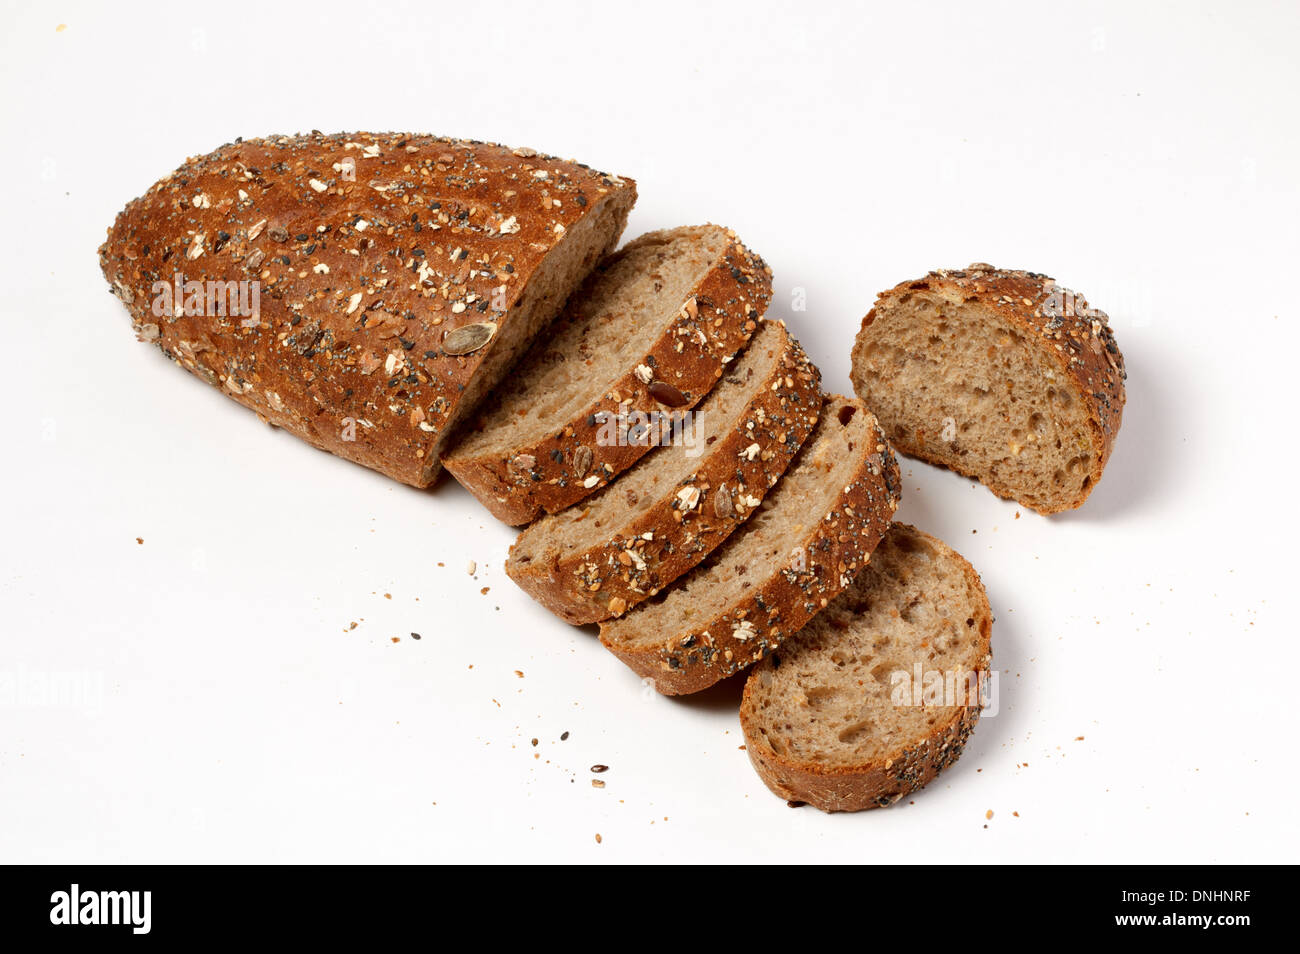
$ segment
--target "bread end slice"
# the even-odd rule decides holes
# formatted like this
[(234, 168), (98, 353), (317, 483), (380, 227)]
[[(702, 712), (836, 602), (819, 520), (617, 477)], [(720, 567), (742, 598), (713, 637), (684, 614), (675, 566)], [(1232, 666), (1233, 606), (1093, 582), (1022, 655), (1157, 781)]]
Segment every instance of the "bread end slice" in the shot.
[(894, 524), (876, 549), (866, 569), (820, 616), (749, 673), (739, 714), (749, 759), (766, 785), (783, 799), (807, 803), (827, 812), (861, 810), (889, 806), (928, 783), (958, 758), (978, 722), (991, 665), (991, 609), (977, 573), (966, 560), (939, 540), (904, 524)]
[(1126, 396), (1124, 362), (1105, 314), (1047, 276), (977, 264), (963, 270), (934, 272), (884, 292), (864, 320), (852, 352), (852, 379), (856, 392), (880, 418), (891, 442), (901, 452), (982, 481), (995, 493), (1046, 514), (1080, 507), (1099, 481), (1118, 432)]

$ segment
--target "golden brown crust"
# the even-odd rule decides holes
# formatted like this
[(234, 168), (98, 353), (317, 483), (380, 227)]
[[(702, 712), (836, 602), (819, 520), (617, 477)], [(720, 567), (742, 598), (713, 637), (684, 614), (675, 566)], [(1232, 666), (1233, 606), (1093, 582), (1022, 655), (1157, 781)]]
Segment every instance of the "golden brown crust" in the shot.
[[(155, 340), (167, 356), (271, 422), (326, 450), (418, 487), (436, 477), (437, 457), (463, 391), (500, 335), (471, 353), (451, 354), (464, 346), (447, 334), (470, 324), (506, 325), (537, 267), (577, 223), (611, 201), (624, 220), (635, 195), (635, 183), (527, 150), (418, 134), (317, 134), (235, 141), (182, 166), (120, 212), (98, 254), (111, 288), (127, 307), (141, 340)], [(178, 272), (188, 281), (261, 282), (257, 318), (154, 313), (161, 282), (170, 286)]]
[[(854, 811), (889, 806), (924, 786), (957, 760), (978, 723), (981, 712), (980, 706), (954, 706), (928, 734), (884, 756), (857, 765), (829, 766), (811, 760), (792, 758), (778, 753), (765, 741), (754, 699), (760, 667), (775, 667), (785, 661), (783, 654), (774, 654), (752, 670), (746, 681), (739, 713), (748, 757), (759, 776), (775, 794), (790, 801), (807, 803), (827, 812)], [(980, 600), (974, 614), (975, 629), (982, 642), (976, 654), (980, 659), (980, 674), (988, 674), (992, 666), (991, 645), (992, 612), (980, 577), (972, 565), (940, 540), (906, 524), (898, 524), (958, 560), (970, 590)], [(792, 653), (798, 653), (797, 643), (787, 648)]]
[[(1062, 287), (1046, 275), (1016, 270), (1006, 270), (976, 263), (966, 269), (933, 271), (922, 279), (904, 282), (881, 294), (861, 324), (852, 355), (854, 386), (860, 395), (866, 392), (858, 368), (864, 364), (871, 326), (882, 303), (915, 292), (935, 293), (955, 305), (973, 301), (994, 309), (1005, 321), (1021, 327), (1073, 384), (1087, 411), (1093, 445), (1090, 478), (1075, 499), (1065, 504), (1046, 508), (1017, 496), (1009, 487), (991, 487), (995, 492), (1046, 514), (1082, 505), (1100, 479), (1119, 430), (1126, 398), (1124, 361), (1105, 313), (1089, 306), (1084, 297)], [(962, 468), (958, 461), (938, 459), (923, 446), (896, 440), (894, 445), (901, 452), (984, 482), (987, 475)]]
[[(699, 563), (742, 523), (786, 470), (817, 421), (822, 402), (819, 373), (796, 340), (781, 325), (785, 347), (780, 359), (736, 419), (736, 426), (713, 444), (692, 475), (663, 491), (660, 500), (630, 523), (614, 528), (605, 543), (565, 555), (552, 548), (524, 564), (512, 554), (505, 567), (510, 577), (537, 601), (573, 625), (597, 622), (624, 613)], [(619, 494), (617, 485), (602, 492)]]
[[(896, 460), (877, 422), (871, 417), (876, 443), (865, 452), (831, 510), (802, 538), (788, 541), (791, 549), (803, 554), (803, 566), (789, 566), (753, 585), (723, 613), (676, 636), (670, 646), (628, 647), (612, 644), (607, 632), (608, 623), (602, 625), (601, 642), (636, 673), (653, 681), (655, 690), (668, 696), (698, 692), (769, 655), (811, 619), (853, 581), (888, 528), (900, 500), (901, 483)], [(823, 413), (870, 413), (861, 402), (837, 395), (826, 398)]]
[[(753, 334), (771, 296), (771, 271), (760, 257), (751, 252), (728, 229), (729, 243), (713, 268), (698, 283), (682, 305), (676, 319), (650, 349), (629, 366), (607, 392), (557, 432), (539, 434), (531, 443), (515, 446), (506, 453), (470, 456), (455, 446), (444, 458), (444, 466), (497, 518), (513, 526), (525, 524), (543, 512), (554, 513), (599, 490), (649, 452), (650, 446), (599, 440), (607, 415), (640, 411), (688, 410), (701, 401), (723, 374), (726, 363), (735, 357)], [(660, 404), (651, 393), (658, 382), (666, 382), (681, 393), (684, 403)], [(643, 244), (661, 241), (663, 233), (653, 232), (636, 239), (606, 261), (601, 270)], [(638, 365), (653, 369), (653, 378), (647, 382), (637, 375)], [(576, 306), (581, 308), (582, 294), (575, 295)]]

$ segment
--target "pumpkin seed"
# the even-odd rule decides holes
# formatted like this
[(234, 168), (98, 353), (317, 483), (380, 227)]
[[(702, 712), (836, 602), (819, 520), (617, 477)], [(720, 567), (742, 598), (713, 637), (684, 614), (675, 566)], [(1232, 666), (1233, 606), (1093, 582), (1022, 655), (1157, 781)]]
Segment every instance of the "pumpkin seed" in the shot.
[(451, 355), (462, 355), (471, 353), (478, 350), (487, 344), (495, 335), (498, 326), (493, 322), (481, 322), (460, 327), (448, 333), (443, 343), (444, 352)]

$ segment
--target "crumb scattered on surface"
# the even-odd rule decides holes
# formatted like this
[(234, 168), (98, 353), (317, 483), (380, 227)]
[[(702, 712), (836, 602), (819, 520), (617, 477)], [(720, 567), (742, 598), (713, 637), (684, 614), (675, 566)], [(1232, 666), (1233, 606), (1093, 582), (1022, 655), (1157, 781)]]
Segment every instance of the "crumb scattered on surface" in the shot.
[(602, 843), (602, 837), (599, 833), (595, 833), (595, 840), (597, 844)]
[(515, 675), (520, 679), (524, 678), (524, 672), (520, 670), (514, 670)]
[(384, 598), (389, 600), (393, 599), (391, 593), (386, 592), (385, 594), (384, 592)]
[(137, 544), (142, 545), (144, 541), (142, 537), (136, 537), (136, 540)]
[(476, 561), (470, 559), (467, 564), (467, 574), (472, 576), (476, 573), (477, 569), (477, 565)]
[(400, 637), (391, 637), (391, 641), (392, 643), (396, 643), (400, 642)]
[(490, 587), (486, 586), (482, 587), (480, 591), (481, 595), (487, 595), (490, 590)]
[(991, 820), (994, 816), (994, 810), (990, 809), (986, 811), (985, 816), (986, 820)]
[(560, 736), (560, 741), (567, 741), (570, 733), (568, 731), (564, 731)]
[(592, 779), (591, 782), (593, 788), (601, 789), (605, 788), (605, 781), (598, 779)]

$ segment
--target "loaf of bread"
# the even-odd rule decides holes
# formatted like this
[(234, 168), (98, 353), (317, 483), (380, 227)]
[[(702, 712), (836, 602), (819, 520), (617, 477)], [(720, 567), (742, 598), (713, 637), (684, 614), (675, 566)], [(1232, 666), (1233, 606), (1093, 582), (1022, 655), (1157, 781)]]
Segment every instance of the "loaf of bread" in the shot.
[(602, 257), (615, 247), (635, 198), (634, 182), (528, 150), (420, 134), (317, 134), (236, 141), (185, 164), (125, 207), (98, 253), (105, 277), (131, 315), (138, 335), (266, 420), (319, 447), (419, 488), (432, 483), (445, 442), (459, 420), (491, 390)]
[(506, 562), (507, 574), (540, 603), (570, 623), (585, 624), (616, 616), (651, 596), (705, 558), (752, 513), (789, 465), (816, 423), (821, 405), (820, 374), (782, 323), (764, 320), (748, 345), (679, 433), (647, 435), (668, 443), (643, 458), (609, 486), (573, 507), (537, 520), (521, 533)]
[(770, 272), (762, 260), (748, 251), (731, 231), (712, 225), (655, 232), (640, 237), (602, 263), (566, 308), (558, 324), (531, 350), (444, 459), (446, 468), (491, 512), (506, 523), (520, 525), (573, 504), (602, 487), (650, 451), (654, 445), (634, 437), (638, 423), (657, 423), (694, 407), (711, 390), (758, 325), (771, 295)]
[(942, 542), (907, 525), (894, 524), (876, 549), (867, 567), (833, 603), (747, 676), (740, 716), (748, 756), (763, 781), (778, 796), (829, 811), (851, 811), (888, 806), (922, 787), (958, 758), (977, 723), (990, 686), (992, 614), (980, 579), (970, 564)]
[(826, 398), (817, 425), (792, 465), (753, 514), (710, 557), (658, 596), (601, 625), (601, 642), (664, 695), (697, 692), (763, 658), (799, 630), (847, 586), (868, 561), (899, 503), (900, 484), (896, 461), (871, 413), (857, 400), (836, 396)]
[(1080, 507), (1100, 479), (1120, 427), (1125, 398), (1125, 367), (1106, 315), (1047, 276), (976, 264), (964, 270), (935, 272), (882, 293), (861, 326), (852, 355), (852, 379), (857, 393), (879, 417), (891, 442), (899, 451), (982, 481), (994, 492), (1045, 514)]

